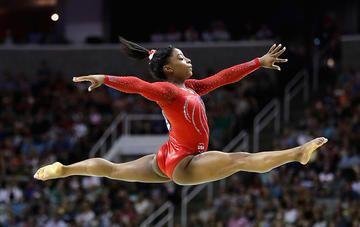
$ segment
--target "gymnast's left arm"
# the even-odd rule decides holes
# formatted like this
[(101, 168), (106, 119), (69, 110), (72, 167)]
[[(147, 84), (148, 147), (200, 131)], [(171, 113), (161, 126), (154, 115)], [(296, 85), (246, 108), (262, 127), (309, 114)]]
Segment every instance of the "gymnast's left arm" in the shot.
[(280, 63), (287, 62), (287, 59), (282, 59), (278, 57), (287, 49), (285, 47), (281, 48), (283, 46), (280, 44), (278, 45), (274, 44), (269, 50), (266, 54), (259, 58), (256, 58), (251, 61), (240, 64), (223, 70), (219, 72), (214, 75), (201, 80), (191, 79), (187, 80), (185, 84), (193, 89), (200, 95), (204, 95), (217, 88), (229, 84), (234, 83), (240, 80), (249, 74), (261, 67), (279, 70), (282, 69), (274, 63)]

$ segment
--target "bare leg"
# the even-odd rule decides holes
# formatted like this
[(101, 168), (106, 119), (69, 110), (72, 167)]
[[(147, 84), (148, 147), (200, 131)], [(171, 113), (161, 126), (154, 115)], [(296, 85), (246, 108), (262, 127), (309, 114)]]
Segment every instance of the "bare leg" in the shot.
[(91, 176), (105, 177), (113, 179), (126, 181), (131, 182), (140, 182), (157, 183), (166, 182), (171, 179), (158, 175), (154, 170), (156, 164), (155, 155), (148, 155), (143, 157), (136, 160), (124, 163), (116, 164), (101, 158), (95, 158), (89, 159), (69, 165), (64, 165), (58, 162), (46, 166), (41, 168), (35, 173), (34, 178), (41, 180), (46, 180), (59, 178), (66, 177), (74, 175)]
[(188, 157), (181, 161), (176, 167), (172, 176), (174, 181), (179, 184), (186, 185), (198, 184), (222, 179), (239, 171), (263, 173), (271, 170), (286, 163), (297, 161), (305, 165), (310, 159), (312, 153), (319, 147), (327, 142), (326, 138), (321, 137), (313, 140), (301, 146), (294, 148), (285, 150), (253, 153), (238, 152), (236, 153), (227, 153), (216, 151), (207, 152), (194, 156)]

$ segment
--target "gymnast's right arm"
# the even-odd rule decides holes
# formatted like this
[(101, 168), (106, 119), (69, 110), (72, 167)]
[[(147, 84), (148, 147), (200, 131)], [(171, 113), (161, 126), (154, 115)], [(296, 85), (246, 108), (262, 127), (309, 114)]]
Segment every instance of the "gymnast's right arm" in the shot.
[(87, 76), (75, 77), (73, 79), (74, 82), (80, 82), (87, 81), (92, 83), (88, 90), (90, 91), (104, 84), (110, 87), (115, 89), (126, 93), (130, 93), (139, 94), (152, 101), (158, 102), (162, 102), (166, 101), (171, 102), (175, 98), (176, 92), (175, 86), (170, 83), (166, 82), (160, 82), (150, 83), (133, 76), (121, 76), (99, 75), (91, 75)]

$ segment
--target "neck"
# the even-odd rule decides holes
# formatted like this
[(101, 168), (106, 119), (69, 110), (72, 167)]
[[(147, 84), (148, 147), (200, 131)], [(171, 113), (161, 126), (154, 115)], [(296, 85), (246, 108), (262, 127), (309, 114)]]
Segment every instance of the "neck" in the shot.
[(177, 86), (178, 87), (185, 87), (184, 81), (185, 83), (185, 81), (180, 79), (174, 78), (170, 78), (172, 79), (168, 79), (168, 83), (169, 82)]

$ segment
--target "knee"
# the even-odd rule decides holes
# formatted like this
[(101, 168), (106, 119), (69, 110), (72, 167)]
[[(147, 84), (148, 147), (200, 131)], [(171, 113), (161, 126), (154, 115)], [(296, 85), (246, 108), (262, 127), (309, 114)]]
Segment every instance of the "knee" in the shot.
[(254, 160), (256, 154), (244, 152), (238, 152), (236, 153), (231, 153), (231, 163), (235, 165), (237, 169), (244, 171), (249, 171), (259, 173), (265, 173), (271, 170), (272, 169), (267, 168), (269, 160), (265, 158), (256, 158), (256, 163)]
[(238, 167), (240, 167), (248, 165), (251, 159), (252, 154), (251, 153), (243, 152), (237, 152), (235, 153), (228, 153), (229, 167), (233, 166)]

